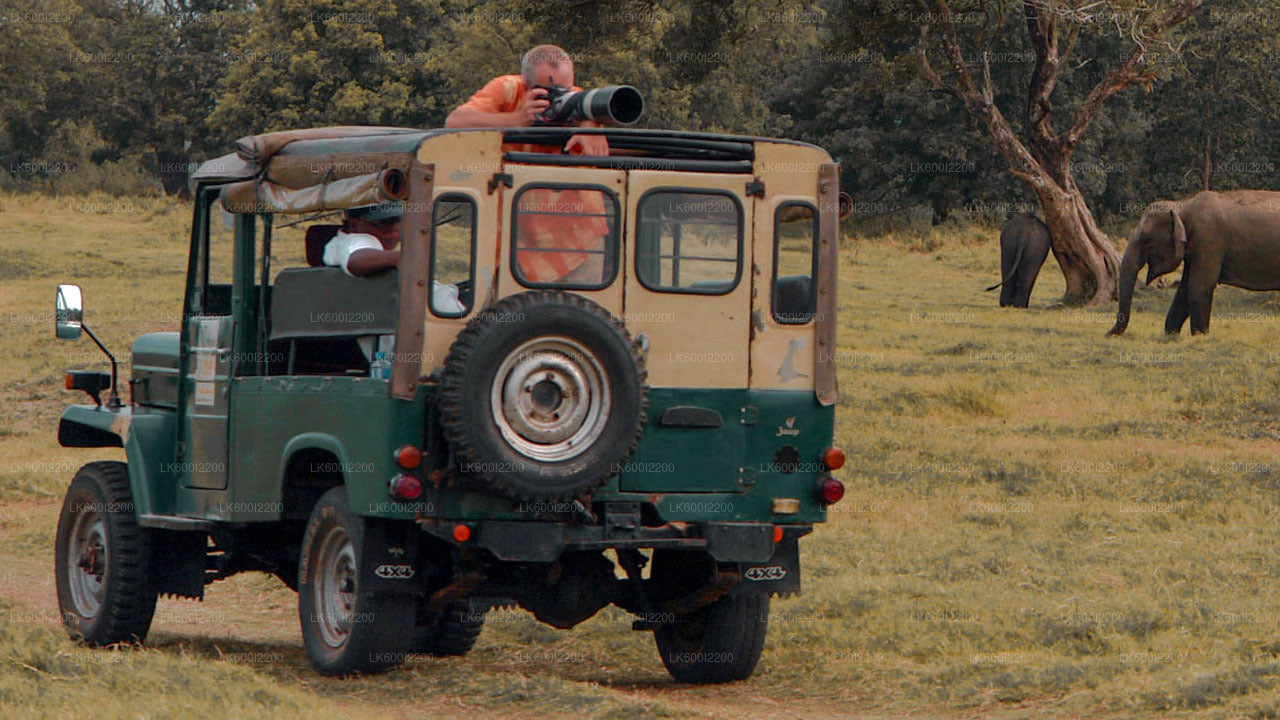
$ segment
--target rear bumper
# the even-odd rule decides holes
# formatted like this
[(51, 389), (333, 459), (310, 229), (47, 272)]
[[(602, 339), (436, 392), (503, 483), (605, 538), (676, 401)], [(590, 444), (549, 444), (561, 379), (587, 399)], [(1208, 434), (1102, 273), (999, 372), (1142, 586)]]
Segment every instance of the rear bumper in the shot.
[[(656, 527), (621, 527), (608, 523), (597, 525), (576, 525), (552, 522), (489, 520), (461, 523), (419, 518), (418, 524), (426, 532), (455, 545), (454, 528), (463, 523), (472, 531), (468, 545), (486, 550), (499, 560), (523, 562), (552, 562), (567, 550), (595, 550), (632, 548), (641, 549), (701, 549), (720, 562), (762, 563), (773, 557), (776, 547), (773, 524), (737, 522), (673, 523)], [(793, 541), (812, 532), (812, 525), (783, 526), (783, 542)]]

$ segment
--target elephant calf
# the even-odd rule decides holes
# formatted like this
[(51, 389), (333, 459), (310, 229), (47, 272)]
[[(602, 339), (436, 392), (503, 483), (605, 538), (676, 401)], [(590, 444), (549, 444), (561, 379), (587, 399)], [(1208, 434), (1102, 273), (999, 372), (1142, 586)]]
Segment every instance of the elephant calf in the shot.
[(1037, 217), (1028, 213), (1022, 213), (1008, 220), (1002, 228), (1000, 239), (1002, 282), (987, 288), (987, 292), (1003, 285), (999, 303), (1001, 307), (1011, 306), (1021, 308), (1027, 308), (1034, 283), (1050, 249), (1051, 239), (1048, 227)]
[(1118, 290), (1119, 308), (1115, 324), (1107, 335), (1121, 335), (1127, 327), (1135, 283), (1140, 269), (1147, 265), (1147, 284), (1185, 263), (1183, 276), (1166, 317), (1165, 333), (1179, 334), (1189, 315), (1192, 335), (1208, 332), (1213, 295), (1216, 285), (1223, 284), (1259, 291), (1280, 289), (1280, 192), (1247, 191), (1204, 191), (1184, 201), (1156, 203), (1150, 206), (1131, 235), (1120, 265)]

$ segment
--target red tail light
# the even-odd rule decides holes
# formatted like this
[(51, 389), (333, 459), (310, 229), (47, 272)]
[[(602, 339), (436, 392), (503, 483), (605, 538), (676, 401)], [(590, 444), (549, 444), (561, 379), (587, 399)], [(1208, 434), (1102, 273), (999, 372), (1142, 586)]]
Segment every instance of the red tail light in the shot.
[(828, 505), (833, 504), (841, 500), (844, 494), (845, 490), (843, 483), (834, 477), (828, 476), (819, 481), (817, 487), (817, 495), (822, 502)]
[(70, 375), (72, 374), (67, 372), (66, 381), (68, 390), (76, 390), (76, 379)]
[(405, 474), (400, 474), (393, 477), (389, 483), (389, 492), (394, 499), (402, 501), (409, 501), (417, 499), (421, 495), (422, 489), (421, 481), (416, 476)]
[(405, 469), (412, 469), (419, 466), (422, 458), (422, 454), (420, 449), (411, 445), (405, 445), (395, 450), (394, 457), (399, 466)]
[(823, 464), (830, 470), (837, 470), (843, 467), (846, 461), (846, 457), (845, 453), (841, 448), (835, 447), (831, 447), (826, 450), (823, 455)]

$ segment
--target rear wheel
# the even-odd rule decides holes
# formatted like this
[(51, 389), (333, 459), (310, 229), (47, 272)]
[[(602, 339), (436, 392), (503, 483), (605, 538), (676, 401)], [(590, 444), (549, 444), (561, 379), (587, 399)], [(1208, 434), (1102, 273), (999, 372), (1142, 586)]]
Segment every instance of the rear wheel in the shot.
[(457, 656), (464, 655), (472, 649), (483, 627), (484, 614), (471, 611), (469, 600), (464, 599), (456, 601), (440, 612), (420, 615), (410, 648), (410, 652), (441, 656)]
[[(724, 596), (710, 604), (680, 615), (672, 622), (661, 625), (654, 630), (655, 639), (662, 661), (673, 678), (679, 682), (701, 684), (721, 683), (745, 679), (752, 674), (761, 656), (768, 625), (770, 595), (762, 593), (743, 593)], [(665, 598), (679, 598), (695, 592), (709, 583), (713, 575), (714, 563), (705, 553), (685, 551), (655, 551), (652, 579)]]
[(373, 595), (360, 586), (360, 561), (366, 519), (350, 512), (344, 487), (338, 487), (325, 492), (314, 508), (303, 539), (298, 585), (300, 619), (304, 644), (313, 665), (320, 674), (331, 676), (382, 672), (403, 662), (410, 638), (407, 628), (414, 616), (414, 599), (410, 597)]
[(761, 655), (767, 629), (770, 600), (769, 595), (753, 593), (724, 597), (710, 605), (655, 629), (655, 640), (664, 664), (677, 682), (705, 684), (726, 682), (745, 679), (752, 674)]
[(58, 524), (55, 555), (57, 596), (61, 617), (72, 637), (94, 645), (144, 641), (152, 621), (158, 596), (150, 579), (151, 549), (147, 531), (137, 526), (126, 464), (118, 462), (95, 462), (82, 466), (67, 491)]

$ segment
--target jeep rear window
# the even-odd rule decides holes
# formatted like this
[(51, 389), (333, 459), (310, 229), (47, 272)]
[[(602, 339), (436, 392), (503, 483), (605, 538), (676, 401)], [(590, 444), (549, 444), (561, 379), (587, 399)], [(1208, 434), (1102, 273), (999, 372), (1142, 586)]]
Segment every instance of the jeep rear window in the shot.
[(743, 212), (739, 200), (729, 192), (675, 189), (649, 191), (638, 202), (636, 269), (638, 280), (647, 288), (654, 291), (705, 294), (726, 294), (735, 288), (741, 275)]
[(603, 187), (529, 184), (520, 188), (513, 204), (513, 273), (521, 284), (531, 287), (549, 287), (579, 289), (601, 289), (612, 283), (617, 273), (617, 253), (618, 201), (613, 193)]
[(774, 219), (774, 259), (771, 309), (774, 319), (781, 324), (804, 324), (812, 319), (816, 306), (816, 285), (818, 218), (817, 210), (810, 203), (786, 202), (778, 206)]

